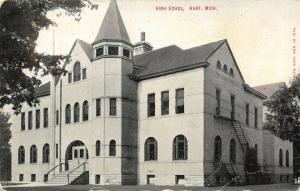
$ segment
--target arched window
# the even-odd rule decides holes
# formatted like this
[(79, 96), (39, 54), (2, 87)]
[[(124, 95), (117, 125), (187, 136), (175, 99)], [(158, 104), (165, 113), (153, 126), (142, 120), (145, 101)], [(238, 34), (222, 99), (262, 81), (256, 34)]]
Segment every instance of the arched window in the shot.
[(89, 116), (88, 114), (89, 110), (89, 108), (88, 101), (84, 101), (82, 107), (82, 119), (83, 121), (87, 121)]
[(23, 146), (20, 146), (18, 150), (18, 164), (24, 164), (25, 162), (25, 150)]
[(144, 149), (144, 153), (145, 161), (157, 160), (157, 142), (155, 138), (151, 137), (149, 137), (145, 142)]
[(222, 141), (220, 137), (221, 136), (216, 136), (214, 142), (214, 161), (216, 162), (220, 162), (222, 154)]
[(217, 64), (217, 69), (221, 69), (221, 63), (218, 59)]
[(79, 104), (77, 103), (75, 103), (74, 108), (74, 123), (79, 122), (80, 111)]
[(71, 123), (71, 105), (69, 104), (67, 104), (65, 110), (65, 123), (67, 124)]
[(188, 143), (186, 137), (183, 135), (177, 135), (173, 140), (173, 160), (187, 160), (188, 158)]
[(283, 153), (281, 148), (279, 151), (279, 166), (283, 166)]
[(73, 73), (73, 82), (79, 81), (81, 78), (81, 69), (80, 64), (81, 63), (77, 62), (74, 64)]
[(233, 76), (234, 76), (234, 73), (232, 68), (230, 68), (230, 75)]
[(230, 144), (230, 161), (231, 163), (235, 163), (236, 161), (236, 141), (233, 139), (231, 139)]
[(223, 71), (227, 73), (228, 71), (226, 63), (223, 67)]
[(50, 149), (49, 144), (46, 143), (43, 147), (43, 163), (49, 163), (50, 159), (49, 161), (50, 157), (49, 155), (50, 153)]
[(115, 140), (111, 140), (109, 144), (109, 156), (116, 156), (116, 141)]
[(289, 167), (289, 152), (290, 151), (286, 150), (286, 167)]
[(98, 140), (96, 141), (96, 145), (95, 150), (96, 148), (95, 152), (96, 156), (100, 156), (100, 141)]
[(37, 163), (37, 147), (34, 145), (32, 145), (30, 149), (30, 163)]

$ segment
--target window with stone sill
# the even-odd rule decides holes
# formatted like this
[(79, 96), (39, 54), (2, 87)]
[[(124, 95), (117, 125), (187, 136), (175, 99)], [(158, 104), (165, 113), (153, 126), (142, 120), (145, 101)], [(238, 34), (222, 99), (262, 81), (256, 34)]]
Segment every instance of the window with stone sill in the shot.
[(109, 46), (108, 49), (108, 55), (118, 55), (119, 47), (117, 46)]
[(104, 47), (102, 46), (103, 47), (96, 48), (96, 57), (98, 57), (104, 55)]

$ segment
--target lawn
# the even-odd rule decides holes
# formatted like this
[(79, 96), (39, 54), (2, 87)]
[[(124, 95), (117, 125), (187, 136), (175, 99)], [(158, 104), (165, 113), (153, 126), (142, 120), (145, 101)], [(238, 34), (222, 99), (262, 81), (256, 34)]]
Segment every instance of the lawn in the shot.
[(27, 187), (14, 187), (4, 188), (5, 190), (10, 191), (163, 191), (163, 190), (167, 191), (171, 190), (178, 191), (216, 191), (218, 190), (231, 191), (283, 191), (281, 190), (295, 191), (300, 190), (300, 185), (290, 184), (272, 184), (268, 185), (251, 185), (247, 186), (223, 187), (194, 187), (172, 186), (154, 186), (150, 185), (144, 186), (108, 186), (86, 185), (73, 185), (59, 186)]

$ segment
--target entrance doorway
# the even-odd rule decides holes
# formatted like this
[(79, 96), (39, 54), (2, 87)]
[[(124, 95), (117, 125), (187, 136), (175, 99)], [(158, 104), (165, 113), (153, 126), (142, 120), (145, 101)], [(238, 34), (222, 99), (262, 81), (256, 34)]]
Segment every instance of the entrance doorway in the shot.
[(65, 166), (65, 170), (71, 170), (77, 167), (88, 160), (88, 151), (86, 147), (83, 142), (82, 142), (78, 140), (77, 141), (73, 141), (68, 147), (66, 151)]

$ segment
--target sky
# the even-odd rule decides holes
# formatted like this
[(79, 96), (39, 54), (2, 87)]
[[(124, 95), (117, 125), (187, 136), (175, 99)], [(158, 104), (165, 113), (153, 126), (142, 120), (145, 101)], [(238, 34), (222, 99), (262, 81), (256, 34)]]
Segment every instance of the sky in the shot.
[[(156, 49), (174, 44), (184, 49), (216, 41), (223, 39), (227, 39), (246, 82), (251, 86), (283, 81), (288, 83), (293, 74), (293, 58), (296, 57), (297, 72), (300, 71), (300, 48), (300, 0), (225, 0), (117, 0), (123, 20), (132, 43), (138, 42), (142, 31), (146, 32), (146, 40)], [(51, 28), (41, 32), (37, 42), (37, 52), (53, 53), (53, 31), (54, 29), (54, 39), (55, 45), (54, 50), (56, 54), (68, 54), (75, 40), (80, 39), (90, 43), (94, 40), (108, 6), (109, 0), (94, 0), (98, 5), (98, 10), (83, 9), (80, 21), (76, 21), (74, 17), (63, 15), (58, 16), (60, 11), (49, 13), (49, 17), (53, 19), (58, 25), (53, 29)], [(195, 11), (189, 10), (189, 6), (198, 7), (210, 6), (215, 10), (201, 10)], [(185, 11), (168, 11), (169, 6), (182, 7)], [(162, 7), (166, 7), (167, 10), (156, 10), (157, 6)], [(293, 46), (296, 46), (296, 53), (293, 52)], [(293, 29), (297, 32), (293, 36)], [(296, 43), (293, 43), (293, 39), (296, 39)]]

